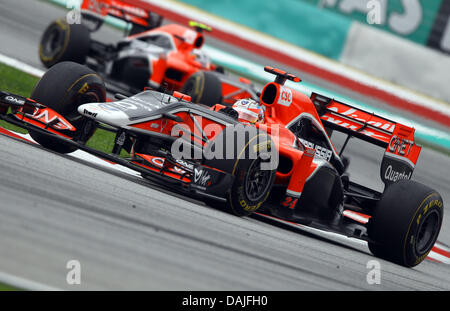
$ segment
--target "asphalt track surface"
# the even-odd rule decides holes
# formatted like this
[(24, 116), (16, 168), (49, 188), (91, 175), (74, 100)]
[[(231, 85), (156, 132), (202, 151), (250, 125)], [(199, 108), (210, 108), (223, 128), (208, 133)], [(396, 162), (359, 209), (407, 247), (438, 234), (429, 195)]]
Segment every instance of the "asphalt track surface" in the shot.
[[(355, 241), (301, 229), (292, 229), (256, 218), (239, 218), (205, 206), (201, 203), (170, 192), (136, 177), (68, 156), (63, 156), (8, 137), (0, 136), (0, 271), (57, 288), (73, 290), (85, 289), (90, 290), (118, 289), (135, 290), (450, 290), (450, 270), (448, 265), (427, 261), (413, 269), (404, 268), (381, 260), (381, 285), (369, 285), (366, 280), (368, 261), (373, 260), (365, 244)], [(64, 14), (62, 10), (42, 2), (29, 0), (0, 0), (0, 52), (38, 67), (37, 46), (41, 32), (51, 20)], [(432, 187), (441, 193), (447, 207), (450, 203), (450, 157), (424, 148), (413, 178)], [(380, 188), (378, 166), (382, 152), (365, 144), (354, 143), (348, 147), (352, 162), (350, 172), (353, 178), (375, 188)], [(81, 262), (81, 285), (67, 285), (67, 263), (70, 259)], [(446, 212), (439, 240), (450, 245), (449, 216)], [(107, 30), (104, 38), (116, 35), (115, 31)]]

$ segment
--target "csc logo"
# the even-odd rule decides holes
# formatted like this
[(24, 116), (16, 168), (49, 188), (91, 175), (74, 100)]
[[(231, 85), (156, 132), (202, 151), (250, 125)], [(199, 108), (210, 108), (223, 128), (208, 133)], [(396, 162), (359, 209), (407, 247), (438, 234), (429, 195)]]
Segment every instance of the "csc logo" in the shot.
[(291, 90), (288, 88), (282, 88), (284, 87), (280, 88), (280, 94), (278, 102), (278, 104), (288, 107), (291, 105), (292, 101), (292, 90)]

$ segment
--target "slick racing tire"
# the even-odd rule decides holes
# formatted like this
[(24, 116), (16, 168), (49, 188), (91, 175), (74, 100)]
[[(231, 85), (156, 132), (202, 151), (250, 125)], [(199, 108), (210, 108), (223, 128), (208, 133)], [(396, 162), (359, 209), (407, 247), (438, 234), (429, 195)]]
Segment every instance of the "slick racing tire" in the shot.
[[(226, 143), (230, 136), (234, 136), (234, 157), (229, 159), (215, 159), (205, 160), (204, 164), (234, 175), (234, 181), (227, 194), (226, 203), (220, 203), (209, 200), (205, 200), (206, 204), (226, 211), (238, 216), (247, 216), (257, 211), (265, 202), (268, 198), (274, 182), (276, 171), (277, 163), (271, 163), (266, 154), (271, 154), (271, 150), (276, 151), (273, 143), (267, 134), (256, 131), (253, 133), (243, 133), (240, 129), (234, 130), (224, 131), (218, 136), (223, 135), (223, 138), (217, 138), (211, 145), (206, 148), (206, 153), (210, 153), (215, 143), (223, 144), (224, 153), (226, 154)], [(245, 136), (245, 143), (243, 148), (239, 148), (240, 144), (236, 142), (238, 136)], [(253, 156), (247, 156), (253, 152)]]
[(181, 92), (192, 97), (192, 102), (197, 103), (203, 104), (207, 106), (211, 107), (221, 102), (222, 96), (222, 84), (220, 80), (216, 74), (210, 72), (204, 71), (199, 71), (189, 77), (182, 88)]
[(409, 180), (400, 180), (387, 188), (377, 205), (368, 225), (368, 232), (370, 240), (369, 244), (369, 248), (374, 255), (378, 257), (398, 264), (407, 267), (414, 267), (424, 260), (434, 245), (438, 236), (442, 224), (443, 216), (443, 202), (441, 196), (434, 190), (422, 184)]
[[(90, 69), (82, 65), (71, 62), (62, 62), (54, 66), (46, 72), (35, 87), (30, 98), (54, 110), (59, 113), (68, 120), (78, 130), (74, 132), (65, 132), (64, 134), (71, 137), (76, 137), (79, 133), (79, 129), (83, 123), (84, 119), (77, 111), (78, 106), (91, 102), (106, 102), (106, 89), (103, 81), (100, 76)], [(75, 151), (76, 148), (56, 141), (49, 136), (38, 133), (30, 130), (30, 134), (33, 139), (46, 148), (61, 153), (69, 153)], [(87, 135), (88, 137), (93, 134), (94, 128)]]
[(89, 51), (91, 41), (89, 28), (82, 24), (69, 24), (63, 19), (58, 19), (49, 25), (42, 35), (39, 50), (39, 55), (41, 61), (48, 69), (57, 63), (65, 61), (70, 61), (85, 65)]

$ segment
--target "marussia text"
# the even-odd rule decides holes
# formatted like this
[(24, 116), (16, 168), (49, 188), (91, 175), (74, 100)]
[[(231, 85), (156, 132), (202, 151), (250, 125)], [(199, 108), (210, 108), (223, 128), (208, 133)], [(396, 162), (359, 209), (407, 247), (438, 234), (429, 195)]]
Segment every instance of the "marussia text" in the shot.
[(194, 297), (190, 294), (189, 297), (185, 297), (182, 302), (182, 306), (206, 306), (213, 309), (217, 303), (218, 306), (220, 304), (228, 306), (236, 306), (244, 308), (248, 306), (267, 306), (268, 302), (267, 296), (226, 296), (225, 299), (214, 298), (200, 297)]

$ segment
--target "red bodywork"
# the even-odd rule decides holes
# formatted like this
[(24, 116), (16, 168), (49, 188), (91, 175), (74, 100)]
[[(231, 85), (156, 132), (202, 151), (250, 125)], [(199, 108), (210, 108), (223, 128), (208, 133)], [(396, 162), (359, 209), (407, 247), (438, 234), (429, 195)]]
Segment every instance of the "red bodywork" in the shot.
[[(329, 101), (326, 105), (326, 112), (319, 116), (315, 95), (311, 98), (303, 94), (278, 83), (270, 82), (264, 88), (261, 95), (261, 103), (266, 106), (265, 123), (256, 123), (255, 126), (267, 132), (277, 147), (280, 161), (287, 165), (277, 171), (275, 183), (288, 185), (288, 194), (294, 198), (300, 196), (307, 178), (312, 175), (320, 163), (314, 159), (326, 158), (324, 153), (316, 148), (312, 148), (296, 137), (288, 126), (303, 116), (309, 117), (330, 143), (331, 152), (336, 156), (337, 152), (328, 136), (323, 122), (331, 123), (343, 130), (348, 130), (355, 134), (364, 136), (386, 149), (386, 154), (401, 158), (415, 166), (422, 148), (414, 143), (414, 129), (366, 112), (334, 100)], [(24, 115), (20, 108), (15, 115), (22, 120), (68, 138), (60, 131), (75, 131), (74, 127), (63, 117), (49, 108), (36, 109), (32, 115)], [(196, 124), (191, 118), (191, 112), (185, 112), (175, 113), (184, 121), (178, 122), (167, 119), (163, 130), (156, 126), (162, 119), (133, 124), (133, 128), (149, 131), (153, 131), (171, 136), (174, 125), (181, 124), (192, 133), (192, 141), (199, 146), (203, 146), (205, 142), (201, 140), (202, 134)], [(218, 124), (214, 121), (194, 114), (197, 124), (201, 124), (202, 130), (215, 125), (216, 131), (206, 131), (203, 133), (211, 142), (227, 125)], [(147, 155), (139, 155), (151, 162), (154, 157)], [(217, 105), (210, 109), (217, 111), (225, 106)]]
[[(197, 61), (196, 57), (193, 53), (193, 49), (198, 49), (202, 47), (204, 40), (203, 34), (188, 27), (175, 24), (169, 24), (135, 35), (128, 37), (127, 40), (141, 39), (153, 34), (165, 33), (169, 35), (174, 44), (175, 49), (169, 52), (165, 56), (153, 61), (153, 74), (150, 80), (155, 84), (159, 85), (164, 82), (166, 82), (175, 89), (179, 90), (190, 76), (194, 73), (200, 70), (207, 70), (207, 71), (215, 69), (215, 66), (211, 64), (204, 65)], [(166, 77), (166, 71), (169, 69), (174, 69), (184, 74), (181, 80), (175, 80)]]
[[(277, 147), (279, 155), (280, 163), (283, 162), (283, 169), (277, 169), (275, 184), (288, 185), (284, 204), (292, 203), (300, 197), (304, 186), (308, 179), (320, 165), (321, 158), (325, 158), (325, 154), (318, 147), (314, 148), (301, 142), (288, 127), (303, 115), (309, 117), (328, 141), (332, 153), (337, 156), (337, 152), (327, 134), (327, 129), (322, 122), (331, 122), (343, 130), (350, 130), (351, 135), (360, 135), (363, 140), (365, 136), (371, 142), (386, 148), (386, 154), (393, 154), (415, 165), (421, 150), (414, 142), (414, 129), (366, 112), (331, 99), (327, 104), (326, 112), (319, 116), (318, 109), (314, 102), (315, 98), (310, 98), (304, 94), (286, 87), (278, 83), (271, 82), (265, 86), (261, 95), (261, 103), (266, 106), (265, 123), (256, 123), (255, 126), (267, 132)], [(206, 144), (200, 140), (201, 134), (187, 112), (182, 112), (177, 114), (183, 121), (182, 124), (188, 127), (191, 133), (198, 133), (191, 139), (197, 144), (202, 145)], [(170, 135), (173, 127), (178, 123), (169, 120), (164, 130), (164, 134)], [(196, 116), (203, 129), (215, 122)], [(151, 122), (133, 125), (134, 127), (148, 130), (152, 128)], [(213, 140), (218, 133), (205, 134), (209, 140)], [(217, 105), (210, 109), (217, 111), (225, 106)], [(154, 157), (142, 155), (146, 159), (150, 160)], [(224, 129), (223, 125), (218, 132)]]
[[(179, 91), (193, 74), (202, 71), (213, 71), (218, 68), (212, 63), (200, 63), (194, 51), (202, 48), (205, 39), (202, 33), (191, 28), (176, 24), (169, 24), (135, 35), (128, 37), (127, 40), (141, 39), (156, 34), (167, 34), (171, 39), (174, 44), (174, 49), (156, 59), (152, 59), (152, 74), (150, 78), (150, 85), (159, 86), (165, 83), (171, 89)], [(239, 83), (226, 79), (221, 79), (222, 87), (222, 96), (225, 103), (232, 104), (239, 99), (248, 98), (252, 96), (249, 92), (242, 88), (242, 84), (250, 85), (252, 83), (244, 78), (240, 78)], [(169, 71), (178, 73), (175, 79), (166, 73)]]
[(87, 11), (97, 14), (104, 17), (108, 15), (125, 20), (130, 22), (141, 26), (145, 28), (150, 26), (149, 20), (150, 16), (149, 12), (136, 6), (130, 5), (122, 1), (114, 0), (83, 0), (81, 5), (81, 9)]

